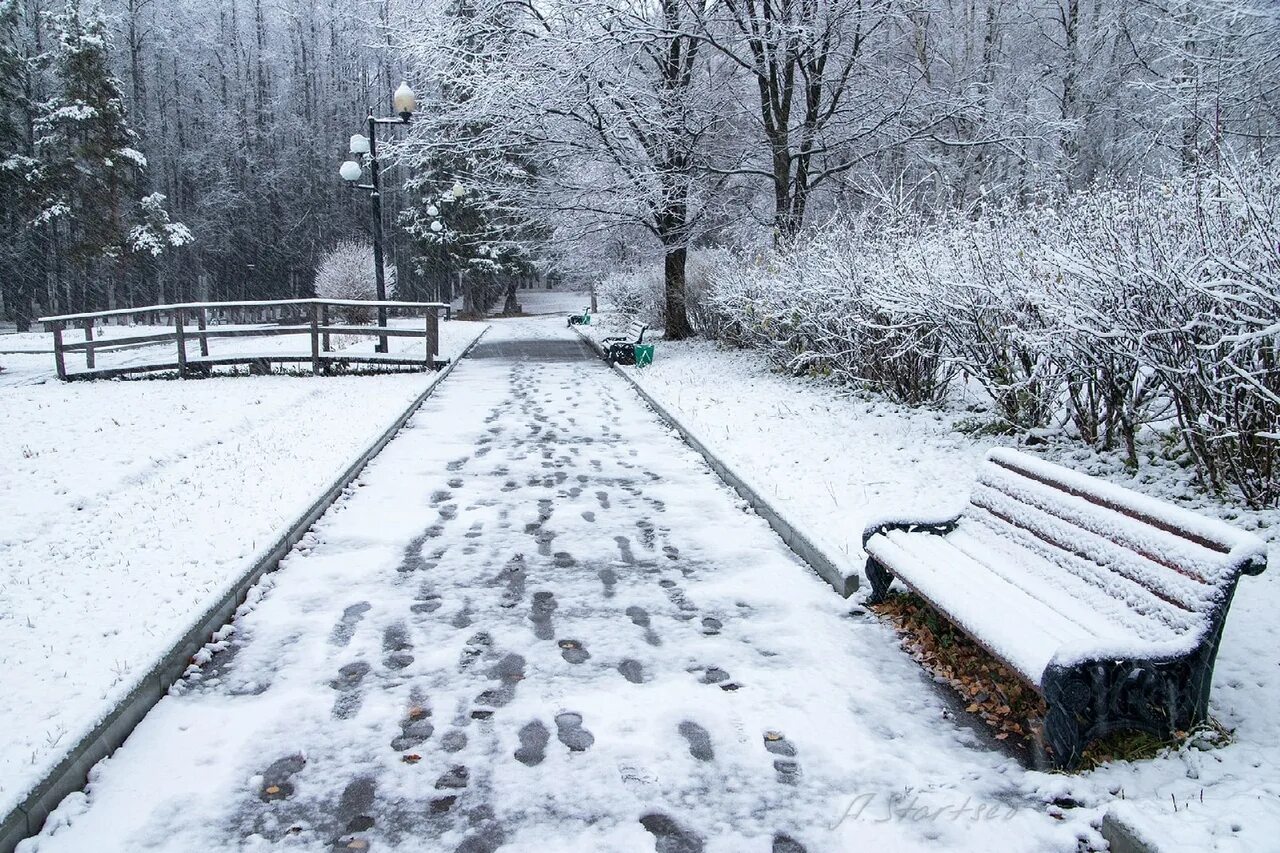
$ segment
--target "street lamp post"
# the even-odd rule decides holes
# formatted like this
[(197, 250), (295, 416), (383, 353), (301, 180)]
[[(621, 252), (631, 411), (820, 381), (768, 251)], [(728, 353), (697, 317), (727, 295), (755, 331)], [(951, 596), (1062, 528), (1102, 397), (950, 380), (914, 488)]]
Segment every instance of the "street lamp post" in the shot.
[[(385, 329), (387, 325), (387, 310), (385, 305), (386, 295), (384, 266), (383, 229), (380, 187), (380, 165), (378, 160), (376, 130), (378, 125), (408, 124), (416, 107), (416, 96), (406, 82), (402, 82), (393, 95), (393, 103), (398, 116), (393, 118), (377, 118), (371, 107), (367, 116), (368, 136), (353, 135), (350, 141), (350, 154), (358, 156), (363, 155), (368, 159), (370, 174), (370, 184), (358, 184), (363, 175), (363, 169), (357, 160), (347, 160), (340, 169), (340, 176), (354, 187), (370, 190), (372, 206), (374, 260), (378, 320), (379, 327)], [(374, 351), (381, 353), (388, 353), (388, 338), (384, 335), (380, 335)]]

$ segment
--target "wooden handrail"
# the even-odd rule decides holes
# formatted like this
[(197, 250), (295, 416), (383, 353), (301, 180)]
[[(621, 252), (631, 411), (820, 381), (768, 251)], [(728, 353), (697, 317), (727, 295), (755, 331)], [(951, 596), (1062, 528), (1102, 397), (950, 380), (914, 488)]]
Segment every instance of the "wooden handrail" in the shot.
[(238, 301), (232, 302), (199, 302), (166, 304), (41, 317), (36, 321), (41, 323), (66, 322), (100, 318), (182, 310), (292, 306), (305, 306), (322, 305), (351, 307), (424, 308), (451, 309), (447, 303), (433, 302), (418, 302), (306, 298), (300, 299)]
[[(439, 351), (439, 314), (442, 309), (449, 320), (452, 307), (441, 302), (408, 302), (312, 298), (304, 299), (179, 303), (44, 317), (38, 319), (53, 333), (55, 361), (59, 378), (66, 379), (174, 369), (174, 362), (118, 367), (97, 368), (95, 355), (136, 344), (175, 342), (177, 349), (176, 367), (180, 377), (207, 374), (210, 365), (242, 363), (254, 365), (262, 361), (309, 361), (317, 374), (335, 363), (416, 364), (434, 368)], [(310, 337), (309, 353), (300, 359), (293, 354), (210, 356), (209, 339), (236, 337), (269, 337), (301, 333)], [(426, 326), (417, 331), (405, 328), (370, 325), (331, 324), (331, 308), (383, 306), (424, 314)], [(155, 320), (172, 325), (170, 331), (129, 334), (119, 337), (94, 337), (94, 320), (132, 315), (156, 315)], [(275, 312), (276, 323), (265, 322), (225, 328), (209, 325), (209, 312), (213, 311), (245, 320), (245, 309), (272, 309), (283, 307), (306, 308), (301, 317), (290, 313), (281, 325), (281, 312)], [(329, 351), (331, 335), (374, 336), (381, 342), (375, 355)], [(386, 354), (387, 338), (422, 338), (424, 346), (423, 359)], [(71, 373), (66, 369), (65, 354), (83, 350), (87, 369)], [(62, 339), (66, 327), (83, 327), (85, 341), (72, 343)], [(187, 352), (187, 341), (193, 337), (199, 345), (199, 357)]]

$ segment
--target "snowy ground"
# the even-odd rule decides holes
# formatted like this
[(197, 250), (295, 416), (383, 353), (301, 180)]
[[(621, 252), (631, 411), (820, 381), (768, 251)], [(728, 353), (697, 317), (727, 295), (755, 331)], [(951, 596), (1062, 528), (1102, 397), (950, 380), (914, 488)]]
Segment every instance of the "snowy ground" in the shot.
[(518, 291), (518, 299), (524, 313), (529, 315), (558, 314), (564, 317), (572, 313), (580, 313), (584, 307), (590, 305), (590, 296), (588, 292), (535, 290)]
[[(0, 741), (0, 813), (6, 813), (51, 767), (202, 613), (420, 392), (435, 375), (407, 374), (324, 378), (278, 376), (63, 384), (56, 381), (0, 389), (0, 595), (0, 714), (7, 735)], [(481, 330), (480, 324), (452, 323), (442, 325), (442, 351), (455, 355)]]
[[(861, 563), (860, 535), (868, 520), (888, 514), (919, 513), (926, 516), (964, 501), (979, 463), (994, 439), (975, 439), (954, 430), (956, 423), (975, 414), (961, 405), (943, 411), (906, 409), (877, 398), (771, 373), (754, 352), (722, 351), (706, 341), (659, 345), (653, 366), (629, 371), (707, 445), (792, 518)], [(1127, 810), (1162, 838), (1178, 838), (1188, 849), (1271, 850), (1280, 827), (1280, 653), (1274, 640), (1280, 599), (1280, 512), (1252, 512), (1197, 493), (1188, 471), (1155, 461), (1133, 476), (1118, 462), (1073, 445), (1026, 448), (1078, 469), (1227, 520), (1263, 536), (1271, 543), (1271, 571), (1258, 578), (1244, 577), (1227, 621), (1212, 694), (1212, 714), (1236, 732), (1236, 744), (1210, 752), (1189, 750), (1152, 761), (1117, 764), (1074, 779), (1028, 774), (1020, 784), (1065, 790), (1086, 807), (1069, 812), (1070, 821), (1096, 820), (1106, 805), (1123, 797)], [(610, 331), (594, 325), (584, 331), (599, 336)]]
[(1080, 834), (1099, 840), (1085, 823), (1052, 818), (1031, 774), (947, 716), (946, 702), (899, 649), (890, 630), (832, 593), (608, 370), (560, 322), (550, 319), (497, 322), (492, 333), (286, 561), (213, 660), (158, 705), (119, 752), (95, 769), (87, 794), (72, 795), (24, 852), (281, 849), (651, 851), (985, 850), (1074, 851)]
[[(549, 314), (555, 314), (564, 317), (571, 313), (580, 313), (584, 307), (590, 304), (590, 294), (585, 291), (536, 289), (517, 290), (517, 299), (525, 315), (534, 316)], [(455, 312), (462, 310), (463, 302), (460, 296), (452, 305)], [(494, 309), (500, 311), (503, 304), (500, 298)]]

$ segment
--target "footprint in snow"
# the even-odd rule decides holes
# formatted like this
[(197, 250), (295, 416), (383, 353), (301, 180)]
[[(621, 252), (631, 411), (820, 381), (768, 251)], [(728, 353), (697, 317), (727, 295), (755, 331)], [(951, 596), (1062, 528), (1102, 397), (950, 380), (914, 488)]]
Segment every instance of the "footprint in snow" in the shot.
[(406, 629), (403, 623), (395, 623), (384, 629), (383, 650), (388, 653), (383, 662), (388, 669), (402, 669), (413, 662), (414, 656), (408, 651), (413, 648)]
[(514, 697), (516, 686), (525, 678), (525, 658), (519, 654), (509, 653), (488, 669), (486, 674), (500, 682), (498, 687), (484, 690), (476, 699), (476, 704), (490, 708), (498, 708), (507, 705)]
[(453, 627), (461, 629), (470, 626), (472, 622), (471, 613), (470, 602), (469, 598), (464, 600), (463, 605), (452, 618), (450, 623)]
[(440, 595), (433, 592), (430, 586), (425, 584), (419, 590), (416, 601), (410, 608), (411, 612), (418, 614), (428, 614), (433, 612), (440, 608), (442, 604), (442, 600)]
[(690, 754), (697, 760), (706, 762), (714, 759), (714, 752), (707, 730), (695, 722), (686, 720), (680, 723), (678, 727), (679, 733), (687, 741)]
[(636, 606), (631, 606), (626, 609), (625, 613), (636, 626), (645, 629), (645, 638), (648, 643), (653, 646), (657, 646), (661, 645), (661, 639), (651, 627), (651, 623), (649, 615), (643, 608)]
[(792, 785), (796, 784), (800, 776), (799, 762), (795, 760), (797, 753), (796, 747), (781, 732), (769, 731), (764, 734), (763, 739), (766, 750), (776, 757), (773, 763), (778, 782)]
[(628, 658), (621, 661), (617, 668), (627, 681), (636, 684), (644, 683), (644, 676), (643, 665), (637, 660)]
[(330, 686), (338, 692), (332, 711), (332, 716), (336, 719), (349, 719), (360, 709), (363, 699), (363, 693), (358, 689), (371, 668), (367, 662), (357, 661), (345, 665), (339, 669), (337, 677), (329, 682)]
[(535, 766), (543, 761), (545, 757), (545, 749), (549, 741), (549, 731), (541, 721), (534, 720), (528, 723), (519, 730), (518, 735), (521, 746), (513, 753), (516, 759), (527, 766)]
[(534, 593), (529, 619), (534, 623), (534, 633), (537, 638), (543, 640), (551, 640), (554, 636), (554, 631), (551, 614), (555, 611), (558, 605), (552, 592), (542, 591)]
[(618, 579), (616, 571), (611, 568), (606, 567), (598, 571), (597, 575), (603, 586), (603, 594), (605, 598), (612, 598), (615, 594), (615, 590)]
[(778, 833), (773, 837), (771, 853), (807, 853), (806, 848), (799, 842), (790, 836), (784, 833)]
[(371, 608), (370, 602), (363, 601), (346, 607), (341, 618), (335, 626), (330, 636), (330, 643), (337, 646), (346, 646), (352, 638), (359, 623)]
[(625, 563), (632, 566), (636, 561), (632, 550), (630, 540), (625, 536), (619, 535), (614, 537), (614, 540), (617, 545), (620, 555), (620, 559)]
[(505, 566), (498, 581), (507, 585), (499, 605), (504, 608), (510, 608), (515, 606), (523, 600), (527, 573), (523, 554), (516, 554)]
[(492, 647), (492, 638), (487, 632), (478, 632), (468, 639), (460, 656), (459, 669), (465, 670), (471, 666), (478, 658)]
[(581, 752), (587, 750), (594, 742), (594, 737), (588, 730), (583, 727), (583, 719), (581, 715), (574, 712), (564, 712), (556, 716), (555, 720), (558, 739), (572, 752)]
[(306, 759), (301, 754), (287, 756), (276, 760), (262, 772), (262, 785), (259, 794), (259, 798), (264, 801), (285, 799), (293, 794), (294, 786), (289, 779), (302, 770), (306, 763)]
[(403, 752), (429, 739), (434, 732), (434, 727), (430, 717), (431, 713), (428, 707), (423, 703), (410, 707), (404, 719), (400, 721), (401, 734), (392, 739), (390, 747), (397, 752)]
[(561, 649), (562, 657), (568, 662), (572, 664), (581, 664), (590, 658), (590, 654), (585, 647), (580, 641), (573, 639), (562, 639), (558, 644)]
[(675, 820), (664, 814), (658, 813), (649, 813), (640, 818), (641, 825), (655, 837), (655, 853), (701, 853), (704, 849), (704, 841), (698, 836), (680, 826)]

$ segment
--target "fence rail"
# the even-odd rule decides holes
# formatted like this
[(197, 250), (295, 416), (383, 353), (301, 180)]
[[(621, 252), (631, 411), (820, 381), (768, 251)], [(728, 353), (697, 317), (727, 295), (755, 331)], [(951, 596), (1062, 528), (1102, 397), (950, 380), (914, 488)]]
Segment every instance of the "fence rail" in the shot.
[[(215, 366), (249, 365), (251, 372), (268, 372), (271, 363), (310, 363), (313, 373), (329, 372), (336, 365), (362, 364), (434, 369), (444, 364), (439, 359), (439, 324), (441, 311), (449, 321), (452, 309), (443, 303), (324, 299), (304, 299), (166, 304), (44, 317), (38, 320), (52, 333), (57, 376), (63, 380), (110, 378), (140, 372), (175, 371), (183, 378), (209, 375)], [(306, 335), (311, 346), (305, 351), (211, 353), (210, 340), (245, 337), (274, 337), (284, 335)], [(97, 367), (97, 353), (171, 343), (175, 345), (174, 355), (158, 361), (137, 360), (125, 365)], [(344, 309), (380, 309), (423, 319), (422, 329), (354, 324), (343, 317)], [(172, 326), (172, 331), (148, 332), (95, 339), (95, 328), (99, 321), (127, 319)], [(376, 337), (379, 345), (373, 353), (331, 349), (333, 335)], [(388, 343), (391, 338), (414, 338), (423, 340), (423, 355), (391, 353)], [(85, 356), (85, 369), (68, 369), (67, 355), (82, 352)], [(83, 330), (83, 341), (67, 341), (63, 333), (76, 328)], [(187, 351), (192, 339), (198, 347), (198, 355)]]

